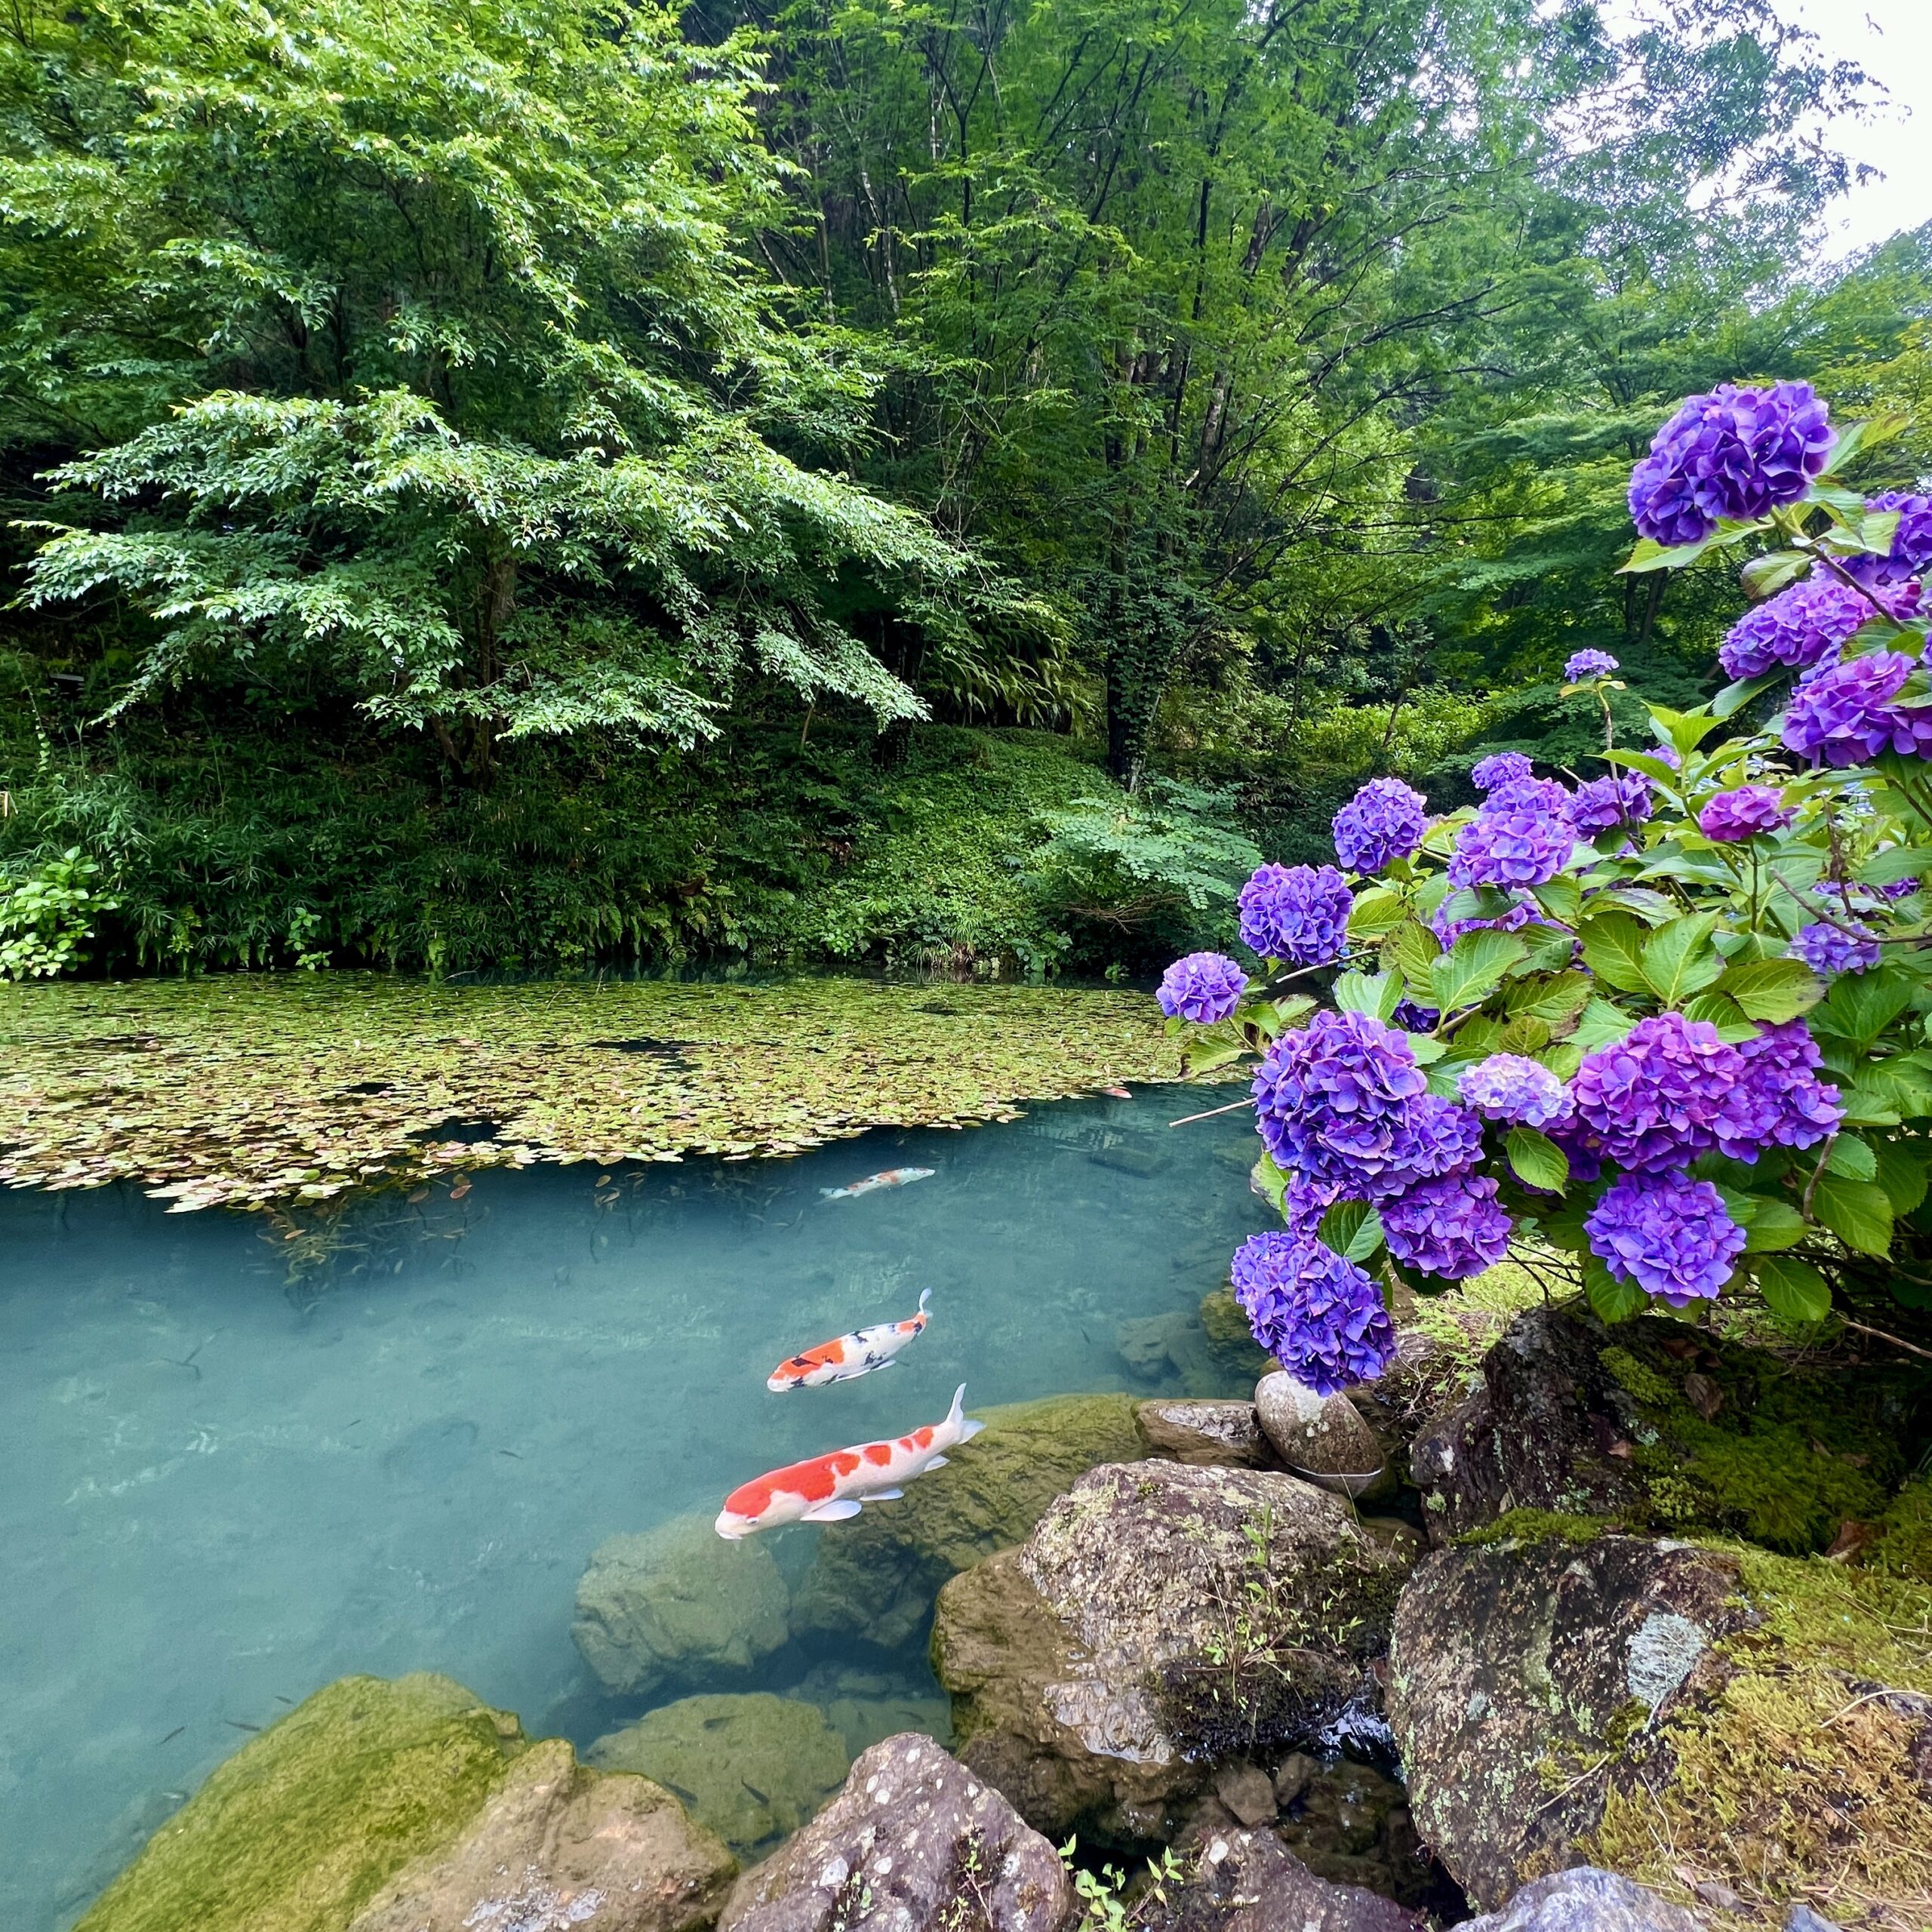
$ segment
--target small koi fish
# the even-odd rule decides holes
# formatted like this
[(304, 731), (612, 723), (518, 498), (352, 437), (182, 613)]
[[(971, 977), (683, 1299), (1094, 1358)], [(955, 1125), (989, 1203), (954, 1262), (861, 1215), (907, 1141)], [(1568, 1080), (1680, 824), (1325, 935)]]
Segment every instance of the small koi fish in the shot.
[(822, 1197), (828, 1200), (855, 1198), (877, 1189), (899, 1187), (932, 1176), (937, 1171), (917, 1167), (909, 1167), (888, 1170), (866, 1177), (841, 1188), (820, 1189)]
[(963, 1417), (964, 1385), (959, 1386), (946, 1418), (897, 1438), (857, 1445), (769, 1472), (731, 1492), (715, 1522), (718, 1536), (734, 1541), (765, 1529), (798, 1521), (827, 1523), (857, 1516), (864, 1503), (896, 1500), (903, 1494), (903, 1484), (947, 1462), (944, 1451), (978, 1435), (985, 1425)]
[(902, 1321), (870, 1325), (796, 1354), (783, 1362), (768, 1377), (767, 1388), (774, 1393), (843, 1381), (893, 1365), (898, 1351), (924, 1330), (928, 1321), (929, 1290), (921, 1291), (915, 1315)]
[(1107, 1086), (1100, 1090), (1103, 1094), (1108, 1097), (1119, 1100), (1131, 1100), (1133, 1097), (1131, 1090), (1123, 1086)]

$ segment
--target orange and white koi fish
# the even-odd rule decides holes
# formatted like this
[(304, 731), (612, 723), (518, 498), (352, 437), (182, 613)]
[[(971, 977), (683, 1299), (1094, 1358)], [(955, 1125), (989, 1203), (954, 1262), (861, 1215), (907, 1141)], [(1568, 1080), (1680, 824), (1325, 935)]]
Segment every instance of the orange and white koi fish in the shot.
[(908, 1167), (887, 1170), (862, 1179), (840, 1189), (820, 1189), (822, 1197), (829, 1200), (857, 1198), (881, 1189), (897, 1188), (932, 1176), (937, 1171), (917, 1167)]
[(799, 1521), (823, 1523), (844, 1520), (858, 1514), (863, 1503), (898, 1499), (906, 1481), (946, 1463), (946, 1451), (977, 1435), (985, 1425), (962, 1416), (964, 1385), (960, 1385), (945, 1419), (898, 1438), (855, 1446), (771, 1472), (731, 1492), (715, 1522), (715, 1531), (725, 1540), (737, 1540), (763, 1530)]
[(842, 1381), (893, 1365), (898, 1351), (921, 1332), (928, 1321), (929, 1289), (921, 1292), (916, 1314), (904, 1320), (870, 1325), (811, 1348), (786, 1359), (768, 1378), (767, 1388), (775, 1393)]
[(1131, 1090), (1124, 1087), (1115, 1085), (1103, 1088), (1100, 1091), (1106, 1096), (1120, 1100), (1131, 1100), (1133, 1097)]

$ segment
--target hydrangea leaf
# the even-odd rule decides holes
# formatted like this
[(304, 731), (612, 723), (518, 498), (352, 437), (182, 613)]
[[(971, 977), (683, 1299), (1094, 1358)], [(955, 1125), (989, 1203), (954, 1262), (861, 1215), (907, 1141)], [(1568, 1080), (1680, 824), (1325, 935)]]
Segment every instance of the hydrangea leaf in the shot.
[[(1740, 1215), (1733, 1208), (1733, 1217), (1746, 1229), (1746, 1252), (1749, 1253), (1783, 1250), (1796, 1245), (1806, 1235), (1809, 1228), (1801, 1214), (1789, 1202), (1764, 1196), (1749, 1195), (1738, 1197), (1754, 1204), (1748, 1216)], [(1733, 1196), (1726, 1190), (1727, 1205), (1731, 1204)]]
[(1355, 898), (1347, 921), (1347, 930), (1351, 937), (1370, 940), (1390, 931), (1400, 924), (1406, 915), (1402, 897), (1386, 888), (1372, 888), (1359, 893)]
[(1871, 1146), (1856, 1134), (1841, 1131), (1832, 1140), (1826, 1160), (1825, 1171), (1827, 1174), (1860, 1180), (1873, 1181), (1878, 1178), (1878, 1158)]
[(1747, 562), (1740, 574), (1741, 584), (1747, 596), (1755, 601), (1769, 598), (1789, 585), (1809, 569), (1811, 560), (1805, 552), (1786, 549), (1764, 552)]
[(1592, 981), (1589, 974), (1567, 970), (1547, 979), (1516, 980), (1506, 987), (1503, 996), (1503, 1012), (1511, 1016), (1535, 1018), (1556, 1028), (1580, 1014), (1592, 995)]
[(1581, 883), (1574, 878), (1561, 875), (1534, 888), (1532, 894), (1539, 906), (1552, 918), (1573, 928), (1580, 916), (1583, 903)]
[(1431, 962), (1429, 979), (1435, 1007), (1444, 1015), (1480, 1001), (1496, 989), (1509, 968), (1524, 956), (1527, 949), (1516, 937), (1488, 929), (1463, 934), (1449, 953)]
[(1636, 1017), (1599, 998), (1591, 998), (1568, 1044), (1585, 1053), (1626, 1038), (1636, 1023)]
[(1810, 1324), (1822, 1320), (1831, 1310), (1830, 1287), (1815, 1266), (1789, 1256), (1773, 1255), (1753, 1263), (1751, 1272), (1767, 1304), (1774, 1315), (1794, 1323)]
[(1894, 1214), (1889, 1198), (1876, 1183), (1843, 1177), (1828, 1173), (1820, 1177), (1813, 1192), (1812, 1208), (1815, 1218), (1855, 1251), (1882, 1258), (1888, 1254), (1893, 1235)]
[(1326, 1246), (1348, 1260), (1361, 1264), (1371, 1257), (1384, 1245), (1384, 1231), (1380, 1217), (1373, 1207), (1364, 1202), (1343, 1201), (1331, 1208), (1323, 1217), (1318, 1236)]
[(1684, 917), (1660, 929), (1646, 944), (1643, 955), (1644, 974), (1650, 987), (1666, 1008), (1677, 1008), (1688, 996), (1714, 983), (1723, 974), (1724, 962), (1708, 942), (1720, 916), (1716, 912)]
[(1729, 998), (1747, 1018), (1770, 1024), (1782, 1023), (1812, 1009), (1824, 995), (1824, 986), (1803, 962), (1788, 958), (1757, 960), (1734, 960), (1718, 981), (1717, 990)]
[(1875, 854), (1858, 866), (1860, 882), (1874, 886), (1888, 884), (1906, 878), (1921, 875), (1932, 868), (1932, 848), (1921, 846), (1898, 847)]
[(1932, 1158), (1932, 1150), (1890, 1137), (1877, 1141), (1873, 1148), (1877, 1168), (1876, 1179), (1889, 1198), (1896, 1216), (1910, 1214), (1923, 1204), (1927, 1192), (1927, 1160)]
[(1372, 975), (1352, 971), (1339, 975), (1334, 983), (1331, 997), (1337, 1011), (1363, 1013), (1386, 1023), (1392, 1017), (1402, 996), (1401, 983), (1396, 976), (1385, 972)]
[(1686, 712), (1655, 704), (1646, 707), (1654, 724), (1666, 734), (1680, 757), (1687, 758), (1721, 721), (1703, 709)]
[(1284, 1212), (1283, 1198), (1289, 1177), (1277, 1165), (1270, 1155), (1264, 1152), (1251, 1170), (1251, 1182), (1254, 1191), (1279, 1214)]
[(1604, 1263), (1594, 1254), (1586, 1254), (1582, 1262), (1582, 1275), (1586, 1296), (1593, 1312), (1606, 1324), (1614, 1324), (1630, 1318), (1643, 1310), (1650, 1299), (1635, 1283), (1614, 1276)]
[(1861, 1051), (1868, 1049), (1912, 1002), (1915, 989), (1909, 977), (1897, 972), (1840, 974), (1809, 1023), (1814, 1032), (1835, 1035), (1854, 1042)]
[(1644, 967), (1644, 950), (1647, 936), (1638, 919), (1629, 912), (1614, 910), (1602, 913), (1585, 924), (1580, 935), (1585, 963), (1598, 980), (1620, 992), (1641, 993), (1651, 990)]
[(1561, 1193), (1568, 1185), (1571, 1170), (1567, 1156), (1548, 1137), (1534, 1128), (1520, 1125), (1511, 1128), (1506, 1138), (1505, 1155), (1512, 1171), (1526, 1186)]

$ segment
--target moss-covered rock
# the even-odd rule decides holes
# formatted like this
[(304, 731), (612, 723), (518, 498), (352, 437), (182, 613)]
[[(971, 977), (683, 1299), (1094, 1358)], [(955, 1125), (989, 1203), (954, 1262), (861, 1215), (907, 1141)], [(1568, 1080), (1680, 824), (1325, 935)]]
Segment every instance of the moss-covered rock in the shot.
[(817, 1705), (765, 1693), (689, 1697), (652, 1711), (631, 1725), (598, 1740), (586, 1754), (590, 1762), (606, 1770), (635, 1772), (663, 1786), (688, 1806), (694, 1817), (737, 1850), (747, 1854), (767, 1848), (804, 1825), (844, 1780), (850, 1762), (841, 1737)]
[(770, 1550), (754, 1540), (724, 1541), (706, 1517), (687, 1514), (641, 1534), (614, 1535), (598, 1546), (577, 1587), (572, 1635), (586, 1662), (606, 1687), (615, 1692), (648, 1694), (664, 1682), (697, 1675), (743, 1672), (786, 1643), (789, 1594)]
[(1235, 1301), (1230, 1286), (1223, 1285), (1204, 1295), (1199, 1306), (1198, 1319), (1215, 1367), (1238, 1383), (1257, 1380), (1275, 1367), (1272, 1359), (1255, 1341), (1247, 1318)]
[(1847, 1522), (1868, 1522), (1883, 1512), (1914, 1448), (1911, 1420), (1932, 1389), (1932, 1377), (1910, 1367), (1798, 1363), (1663, 1318), (1646, 1317), (1607, 1329), (1578, 1305), (1521, 1314), (1484, 1358), (1483, 1386), (1417, 1438), (1411, 1462), (1433, 1537), (1444, 1542), (1515, 1508), (1606, 1518), (1636, 1531), (1721, 1531), (1792, 1554), (1825, 1550)]
[(460, 1685), (441, 1676), (414, 1675), (391, 1681), (365, 1677), (346, 1678), (320, 1690), (221, 1764), (81, 1921), (76, 1932), (340, 1932), (400, 1867), (456, 1836), (505, 1779), (523, 1740), (515, 1718), (485, 1706)]
[(1876, 1546), (1869, 1558), (1869, 1567), (1878, 1573), (1932, 1586), (1932, 1480), (1921, 1478), (1903, 1487), (1878, 1522)]
[(949, 1453), (948, 1466), (910, 1484), (903, 1500), (869, 1509), (849, 1523), (826, 1527), (793, 1604), (794, 1629), (854, 1635), (888, 1648), (903, 1645), (923, 1629), (940, 1585), (989, 1553), (1023, 1541), (1054, 1498), (1088, 1469), (1103, 1463), (1139, 1458), (1146, 1452), (1133, 1398), (1123, 1394), (1060, 1397), (983, 1410), (983, 1432)]

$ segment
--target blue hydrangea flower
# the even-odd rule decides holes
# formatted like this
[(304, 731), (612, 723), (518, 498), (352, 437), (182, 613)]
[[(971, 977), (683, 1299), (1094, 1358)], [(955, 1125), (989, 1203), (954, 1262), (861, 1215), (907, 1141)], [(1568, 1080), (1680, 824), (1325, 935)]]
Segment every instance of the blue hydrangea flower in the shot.
[(1727, 675), (1734, 679), (1752, 678), (1778, 668), (1804, 669), (1832, 656), (1875, 614), (1869, 600), (1857, 589), (1832, 577), (1806, 578), (1748, 611), (1733, 626), (1720, 648), (1718, 660)]
[(1340, 958), (1346, 948), (1347, 922), (1354, 898), (1342, 875), (1333, 867), (1284, 866), (1271, 864), (1259, 868), (1238, 894), (1238, 903), (1241, 942), (1260, 957), (1308, 966), (1327, 964)]
[(1294, 1379), (1325, 1397), (1380, 1377), (1395, 1355), (1395, 1335), (1379, 1291), (1364, 1272), (1318, 1241), (1277, 1230), (1252, 1236), (1234, 1256), (1231, 1271), (1235, 1298), (1248, 1316), (1256, 1340)]
[(1706, 837), (1720, 842), (1736, 842), (1780, 829), (1791, 823), (1796, 814), (1783, 808), (1780, 790), (1770, 786), (1747, 784), (1714, 795), (1701, 808), (1697, 817), (1698, 827)]
[(1932, 497), (1887, 491), (1867, 501), (1868, 511), (1899, 512), (1900, 520), (1888, 553), (1882, 557), (1863, 555), (1844, 559), (1844, 567), (1862, 583), (1876, 587), (1903, 584), (1932, 564)]
[(1461, 1099), (1489, 1119), (1540, 1128), (1569, 1118), (1573, 1106), (1568, 1091), (1555, 1073), (1531, 1058), (1500, 1052), (1460, 1072), (1457, 1084)]
[(1862, 974), (1877, 967), (1882, 955), (1875, 936), (1860, 924), (1854, 934), (1833, 924), (1817, 921), (1802, 927), (1790, 942), (1789, 953), (1821, 976), (1831, 977), (1842, 974)]
[(1764, 389), (1741, 389), (1727, 384), (1709, 393), (1689, 398), (1659, 431), (1647, 455), (1634, 468), (1629, 487), (1629, 507), (1640, 534), (1668, 548), (1699, 542), (1715, 533), (1718, 520), (1752, 520), (1776, 508), (1798, 501), (1826, 466), (1834, 440), (1825, 405), (1807, 383), (1782, 381)]
[(1389, 1251), (1397, 1261), (1441, 1279), (1461, 1279), (1481, 1272), (1503, 1259), (1507, 1251), (1512, 1223), (1497, 1201), (1497, 1183), (1492, 1179), (1460, 1173), (1423, 1182), (1383, 1204), (1380, 1211)]
[(1508, 752), (1491, 754), (1475, 764), (1471, 771), (1472, 781), (1478, 789), (1486, 792), (1531, 777), (1534, 769), (1531, 758), (1520, 752)]
[(1360, 875), (1376, 873), (1393, 860), (1411, 857), (1420, 847), (1427, 823), (1427, 803), (1422, 795), (1402, 781), (1392, 777), (1375, 780), (1361, 787), (1334, 817), (1332, 826), (1337, 858), (1343, 867)]
[(1681, 1165), (1715, 1145), (1716, 1124), (1725, 1098), (1744, 1072), (1737, 1048), (1720, 1039), (1714, 1025), (1671, 1012), (1641, 1020), (1623, 1040), (1586, 1054), (1571, 1084), (1575, 1123), (1598, 1158), (1614, 1166), (1649, 1170)]
[(1745, 1231), (1731, 1220), (1714, 1185), (1675, 1172), (1624, 1174), (1611, 1185), (1585, 1219), (1584, 1227), (1592, 1251), (1616, 1278), (1633, 1281), (1646, 1292), (1679, 1308), (1694, 1300), (1714, 1298), (1730, 1277), (1746, 1241)]
[(1466, 931), (1487, 929), (1508, 932), (1516, 931), (1531, 924), (1547, 924), (1533, 900), (1519, 899), (1502, 913), (1489, 917), (1449, 918), (1447, 911), (1454, 901), (1447, 898), (1429, 920), (1429, 927), (1445, 951), (1453, 946), (1457, 939)]
[(1887, 749), (1907, 755), (1932, 756), (1932, 704), (1903, 704), (1895, 701), (1903, 685), (1917, 667), (1913, 660), (1900, 653), (1878, 651), (1816, 669), (1801, 680), (1786, 708), (1782, 738), (1787, 749), (1838, 768), (1865, 762)]
[(1823, 1062), (1819, 1050), (1802, 1020), (1762, 1026), (1756, 1038), (1740, 1044), (1737, 1051), (1745, 1070), (1724, 1103), (1715, 1125), (1718, 1150), (1730, 1158), (1749, 1162), (1772, 1146), (1804, 1149), (1816, 1144), (1838, 1128), (1844, 1117), (1838, 1088), (1817, 1078)]
[(1569, 857), (1577, 841), (1567, 816), (1568, 793), (1553, 781), (1518, 780), (1496, 789), (1457, 833), (1448, 868), (1449, 881), (1457, 888), (1489, 885), (1506, 888), (1534, 887), (1554, 877)]
[(1655, 801), (1650, 781), (1642, 773), (1634, 771), (1611, 775), (1580, 784), (1571, 795), (1567, 813), (1577, 835), (1586, 838), (1646, 821), (1652, 816)]
[(1170, 1017), (1179, 1017), (1202, 1025), (1227, 1019), (1235, 1010), (1248, 980), (1233, 961), (1217, 952), (1202, 951), (1186, 955), (1172, 963), (1165, 971), (1156, 995), (1162, 1011)]
[(1614, 672), (1619, 667), (1619, 661), (1611, 654), (1597, 648), (1586, 648), (1571, 655), (1563, 668), (1564, 681), (1573, 684)]

